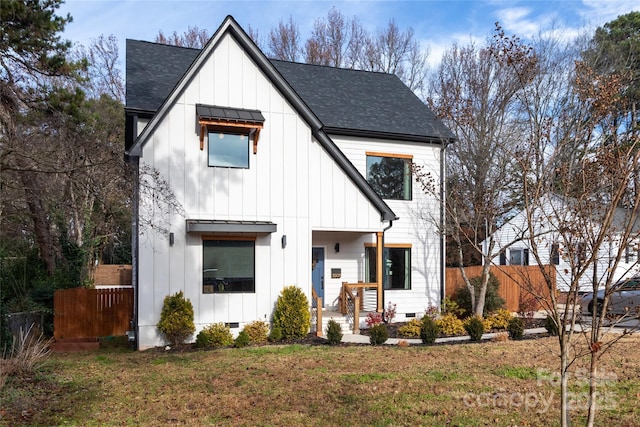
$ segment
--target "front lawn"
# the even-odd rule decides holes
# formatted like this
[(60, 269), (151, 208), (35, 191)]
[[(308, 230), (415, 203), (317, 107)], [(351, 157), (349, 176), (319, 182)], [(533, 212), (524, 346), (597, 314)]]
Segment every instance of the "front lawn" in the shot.
[[(34, 374), (8, 378), (0, 398), (0, 425), (230, 425), (302, 425), (331, 426), (360, 425), (388, 426), (395, 425), (441, 425), (554, 426), (559, 424), (559, 386), (553, 374), (558, 370), (557, 343), (553, 337), (526, 340), (431, 346), (383, 346), (273, 345), (203, 351), (167, 352), (157, 350), (134, 352), (114, 349), (95, 352), (51, 355), (46, 365)], [(598, 413), (597, 425), (640, 426), (638, 406), (640, 395), (640, 338), (633, 336), (623, 339), (602, 361), (608, 380), (603, 382), (603, 409)], [(579, 409), (586, 385), (582, 372), (587, 360), (572, 367), (572, 392), (576, 394), (575, 407)], [(575, 411), (573, 425), (584, 425), (583, 412)]]

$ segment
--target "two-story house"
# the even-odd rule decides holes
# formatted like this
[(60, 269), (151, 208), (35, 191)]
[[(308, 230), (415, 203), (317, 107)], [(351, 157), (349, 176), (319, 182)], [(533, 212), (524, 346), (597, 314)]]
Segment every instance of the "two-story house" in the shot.
[[(215, 322), (228, 323), (236, 335), (247, 322), (271, 319), (276, 299), (284, 286), (297, 285), (311, 298), (313, 288), (327, 310), (336, 308), (343, 282), (363, 282), (375, 284), (373, 309), (380, 311), (388, 301), (397, 305), (396, 319), (417, 316), (440, 302), (444, 286), (442, 212), (438, 196), (442, 196), (445, 147), (455, 137), (395, 75), (269, 60), (232, 17), (227, 17), (202, 50), (128, 40), (126, 58), (126, 154), (138, 176), (134, 201), (133, 265), (136, 309), (134, 322), (138, 348), (143, 349), (165, 343), (156, 328), (165, 296), (181, 291), (193, 303), (197, 330)], [(422, 165), (434, 180), (437, 194), (425, 194), (412, 177), (413, 164)]]

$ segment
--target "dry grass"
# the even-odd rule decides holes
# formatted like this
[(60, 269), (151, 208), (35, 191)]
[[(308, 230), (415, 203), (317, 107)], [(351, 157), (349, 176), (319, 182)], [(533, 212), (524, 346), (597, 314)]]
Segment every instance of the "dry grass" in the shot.
[[(114, 350), (92, 353), (54, 354), (37, 376), (9, 377), (0, 403), (4, 411), (0, 425), (153, 425), (286, 425), (290, 426), (395, 425), (442, 425), (555, 426), (559, 419), (558, 387), (550, 374), (557, 370), (556, 342), (553, 337), (532, 340), (427, 346), (343, 346), (309, 345), (268, 346), (179, 353), (156, 351), (138, 353)], [(612, 376), (603, 386), (615, 408), (599, 411), (597, 423), (601, 425), (640, 426), (640, 417), (637, 407), (640, 394), (640, 338), (630, 337), (622, 340), (614, 350), (603, 358), (603, 370)], [(586, 389), (578, 374), (586, 365), (585, 361), (571, 368), (576, 374), (571, 386), (578, 395)], [(578, 425), (584, 423), (576, 410), (573, 421)]]

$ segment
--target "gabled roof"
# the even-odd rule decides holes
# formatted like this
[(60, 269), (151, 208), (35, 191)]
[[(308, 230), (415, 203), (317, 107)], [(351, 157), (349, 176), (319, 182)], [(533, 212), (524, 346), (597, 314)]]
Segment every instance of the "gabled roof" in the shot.
[[(356, 136), (385, 138), (409, 141), (441, 143), (454, 140), (455, 136), (409, 88), (396, 75), (274, 60), (268, 60), (320, 121), (327, 133)], [(126, 40), (126, 104), (128, 109), (156, 112), (201, 51), (197, 49), (179, 47), (134, 40)]]
[[(189, 49), (144, 42), (127, 40), (127, 64), (126, 111), (136, 113), (154, 113), (149, 123), (126, 151), (128, 157), (139, 157), (146, 142), (166, 115), (178, 97), (190, 83), (205, 61), (221, 40), (227, 34), (234, 38), (261, 71), (266, 75), (285, 98), (308, 124), (313, 135), (344, 172), (364, 194), (380, 213), (382, 222), (398, 219), (393, 211), (368, 183), (366, 179), (354, 166), (328, 135), (324, 124), (317, 115), (276, 68), (273, 62), (268, 59), (230, 15), (225, 20), (202, 50)], [(441, 135), (429, 135), (425, 140), (442, 143)], [(394, 135), (397, 128), (388, 128), (382, 136)], [(298, 83), (300, 88), (304, 87), (305, 83)], [(313, 105), (311, 97), (308, 102)]]

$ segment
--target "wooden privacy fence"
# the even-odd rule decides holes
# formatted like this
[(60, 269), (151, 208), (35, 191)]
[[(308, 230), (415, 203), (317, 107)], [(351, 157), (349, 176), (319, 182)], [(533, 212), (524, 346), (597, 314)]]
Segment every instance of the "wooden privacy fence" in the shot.
[(133, 315), (133, 288), (100, 289), (80, 288), (67, 289), (56, 290), (54, 294), (54, 338), (58, 340), (95, 338), (99, 337), (125, 335), (130, 326), (130, 322)]
[[(551, 278), (552, 284), (552, 289), (556, 290), (556, 269), (552, 266), (546, 265), (544, 266), (491, 266), (489, 271), (496, 276), (499, 283), (498, 293), (505, 301), (506, 308), (510, 311), (516, 312), (520, 311), (521, 302), (528, 306), (527, 311), (545, 309), (540, 301), (545, 300), (549, 301), (549, 289), (541, 269), (545, 270)], [(460, 268), (446, 268), (446, 297), (452, 297), (457, 288), (465, 286)], [(466, 274), (469, 279), (482, 275), (482, 266), (465, 267)]]

